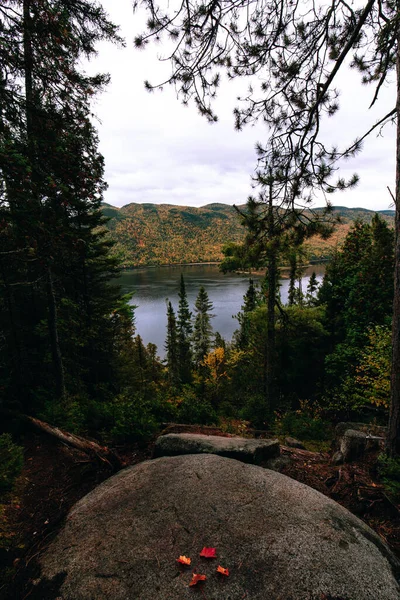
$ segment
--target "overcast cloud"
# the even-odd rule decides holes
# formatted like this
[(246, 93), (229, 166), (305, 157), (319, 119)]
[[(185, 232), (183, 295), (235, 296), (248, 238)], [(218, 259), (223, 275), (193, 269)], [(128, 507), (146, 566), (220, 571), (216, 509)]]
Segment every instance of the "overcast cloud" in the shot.
[[(122, 206), (131, 202), (163, 203), (194, 206), (202, 206), (214, 202), (242, 204), (253, 191), (250, 180), (256, 166), (255, 142), (266, 140), (267, 132), (260, 124), (236, 133), (232, 112), (237, 94), (236, 84), (225, 83), (222, 87), (217, 104), (220, 121), (212, 125), (199, 115), (194, 106), (184, 107), (177, 98), (172, 88), (149, 93), (144, 90), (143, 81), (160, 82), (168, 65), (158, 63), (157, 54), (162, 54), (162, 45), (142, 51), (133, 49), (133, 38), (142, 28), (143, 18), (132, 11), (131, 0), (103, 2), (112, 20), (119, 25), (127, 44), (126, 48), (119, 48), (106, 44), (100, 44), (98, 58), (91, 62), (88, 70), (105, 71), (111, 73), (111, 82), (106, 91), (98, 97), (93, 109), (99, 119), (100, 149), (106, 160), (106, 177), (109, 187), (105, 195), (105, 201), (116, 206)], [(394, 191), (395, 165), (395, 126), (387, 125), (382, 136), (372, 135), (364, 144), (364, 149), (358, 157), (345, 163), (340, 175), (348, 176), (356, 171), (362, 180), (356, 189), (331, 196), (332, 204), (381, 210), (392, 207), (387, 185)], [(390, 86), (382, 91), (380, 105), (373, 111), (367, 111), (372, 97), (372, 88), (357, 86), (358, 75), (354, 72), (342, 74), (339, 86), (342, 90), (340, 112), (325, 124), (324, 135), (333, 143), (350, 142), (395, 106), (395, 85)]]

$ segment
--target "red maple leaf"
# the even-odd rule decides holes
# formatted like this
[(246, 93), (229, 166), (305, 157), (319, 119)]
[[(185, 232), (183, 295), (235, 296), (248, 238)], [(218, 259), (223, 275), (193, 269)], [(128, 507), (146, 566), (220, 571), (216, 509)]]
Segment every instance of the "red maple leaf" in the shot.
[(202, 574), (193, 573), (191, 582), (190, 582), (189, 586), (193, 586), (197, 584), (198, 582), (207, 580), (206, 579), (206, 575)]
[(210, 558), (216, 558), (216, 548), (213, 548), (203, 547), (202, 552), (201, 550), (200, 555), (201, 557)]
[(179, 558), (175, 560), (179, 563), (188, 566), (191, 564), (191, 558), (184, 556), (179, 556)]
[(216, 572), (226, 576), (229, 576), (229, 570), (225, 568), (221, 567), (223, 566), (218, 566)]

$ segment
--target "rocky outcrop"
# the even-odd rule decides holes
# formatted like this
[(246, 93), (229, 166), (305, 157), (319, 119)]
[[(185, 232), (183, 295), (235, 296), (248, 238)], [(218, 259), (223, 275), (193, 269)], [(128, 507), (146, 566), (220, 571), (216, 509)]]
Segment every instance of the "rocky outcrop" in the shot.
[(383, 426), (379, 426), (377, 425), (364, 423), (354, 422), (341, 422), (336, 425), (335, 430), (335, 438), (340, 439), (344, 434), (349, 429), (363, 432), (371, 436), (376, 436), (384, 438), (386, 436), (387, 428)]
[(383, 427), (375, 426), (359, 423), (339, 423), (335, 429), (335, 445), (336, 451), (333, 455), (332, 460), (332, 464), (340, 464), (344, 462), (350, 462), (354, 460), (360, 459), (370, 450), (375, 450), (383, 446), (384, 442), (386, 429)]
[(301, 449), (305, 450), (306, 449), (303, 443), (300, 441), (292, 437), (289, 436), (285, 438), (285, 442), (288, 447), (294, 448)]
[[(254, 600), (320, 600), (326, 598), (349, 600), (399, 600), (400, 589), (395, 577), (400, 565), (379, 536), (341, 506), (314, 490), (274, 471), (213, 455), (204, 454), (172, 457), (148, 461), (122, 471), (106, 481), (77, 503), (69, 515), (63, 529), (39, 559), (42, 568), (41, 577), (37, 582), (35, 598), (49, 598), (41, 591), (52, 588), (58, 600), (190, 600), (200, 591), (189, 586), (193, 570), (205, 575), (204, 594), (208, 600), (239, 600), (243, 598)], [(202, 558), (198, 555), (204, 546), (216, 548), (217, 560)], [(181, 555), (192, 558), (192, 567), (181, 566), (175, 560)], [(228, 577), (215, 573), (218, 565), (230, 570)]]
[(228, 458), (232, 458), (247, 463), (259, 464), (280, 455), (279, 440), (264, 439), (260, 440), (237, 437), (227, 437), (199, 434), (194, 434), (182, 433), (180, 434), (169, 434), (161, 436), (157, 439), (154, 449), (153, 457), (172, 456), (191, 454), (213, 454)]

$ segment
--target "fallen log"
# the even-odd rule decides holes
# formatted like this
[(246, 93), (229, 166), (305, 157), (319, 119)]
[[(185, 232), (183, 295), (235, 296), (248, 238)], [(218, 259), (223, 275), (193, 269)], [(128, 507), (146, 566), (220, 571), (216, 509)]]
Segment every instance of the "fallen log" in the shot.
[(108, 464), (114, 473), (119, 470), (124, 466), (118, 455), (112, 450), (105, 446), (102, 446), (95, 442), (74, 434), (69, 433), (40, 420), (28, 415), (19, 415), (19, 418), (28, 423), (36, 429), (57, 439), (66, 445), (81, 451), (85, 453), (95, 460)]

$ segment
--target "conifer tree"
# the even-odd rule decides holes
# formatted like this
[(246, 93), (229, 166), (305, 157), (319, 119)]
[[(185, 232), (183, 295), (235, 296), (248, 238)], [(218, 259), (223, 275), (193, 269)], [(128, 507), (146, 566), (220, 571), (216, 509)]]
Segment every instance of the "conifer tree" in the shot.
[(257, 307), (257, 294), (253, 279), (249, 278), (249, 286), (243, 298), (244, 302), (241, 308), (242, 310), (236, 316), (239, 322), (240, 328), (236, 335), (236, 343), (240, 349), (245, 349), (248, 343), (249, 335), (249, 314)]
[(205, 356), (209, 353), (211, 346), (212, 331), (211, 320), (213, 316), (210, 312), (213, 308), (213, 306), (204, 287), (201, 285), (195, 304), (195, 316), (193, 337), (194, 359), (196, 367), (199, 368)]
[(313, 271), (310, 277), (307, 287), (307, 293), (306, 297), (308, 306), (312, 306), (315, 305), (316, 301), (316, 297), (317, 291), (319, 286), (315, 271)]
[(289, 262), (290, 266), (289, 277), (288, 302), (289, 307), (295, 305), (296, 291), (297, 269), (297, 257), (295, 252), (292, 252), (290, 256)]
[(377, 216), (371, 224), (356, 222), (347, 235), (342, 248), (327, 266), (323, 282), (318, 291), (317, 303), (323, 304), (325, 308), (325, 327), (330, 335), (331, 351), (327, 357), (325, 382), (329, 391), (339, 389), (346, 378), (351, 377), (361, 351), (367, 342), (369, 328), (378, 325), (384, 325), (390, 322), (393, 288), (393, 233), (384, 221)]
[(0, 239), (2, 249), (12, 253), (12, 265), (0, 254), (0, 302), (6, 309), (4, 317), (6, 334), (1, 349), (0, 374), (7, 399), (16, 398), (24, 410), (35, 411), (38, 397), (65, 400), (66, 394), (87, 393), (96, 397), (105, 384), (113, 388), (119, 385), (116, 350), (130, 327), (118, 288), (107, 283), (117, 272), (116, 262), (108, 254), (110, 243), (105, 237), (100, 206), (105, 188), (103, 159), (97, 149), (97, 135), (91, 123), (90, 99), (109, 79), (103, 75), (88, 76), (80, 71), (80, 59), (94, 55), (96, 42), (101, 40), (120, 41), (116, 28), (108, 19), (100, 4), (93, 0), (72, 0), (68, 3), (26, 0), (17, 0), (2, 6), (1, 40), (2, 76), (0, 87), (0, 104), (7, 107), (0, 115)]
[(226, 348), (226, 342), (219, 332), (216, 332), (215, 334), (214, 341), (213, 345), (214, 349), (221, 348), (225, 350)]
[(191, 321), (192, 315), (189, 308), (183, 274), (181, 274), (180, 282), (177, 327), (178, 360), (179, 368), (179, 379), (182, 384), (190, 383), (192, 378), (191, 374), (192, 360), (192, 356), (191, 341), (193, 329)]
[(165, 348), (167, 355), (167, 361), (168, 377), (170, 384), (174, 387), (178, 385), (179, 381), (178, 345), (178, 336), (176, 318), (173, 307), (170, 301), (168, 301), (167, 308), (167, 334)]

